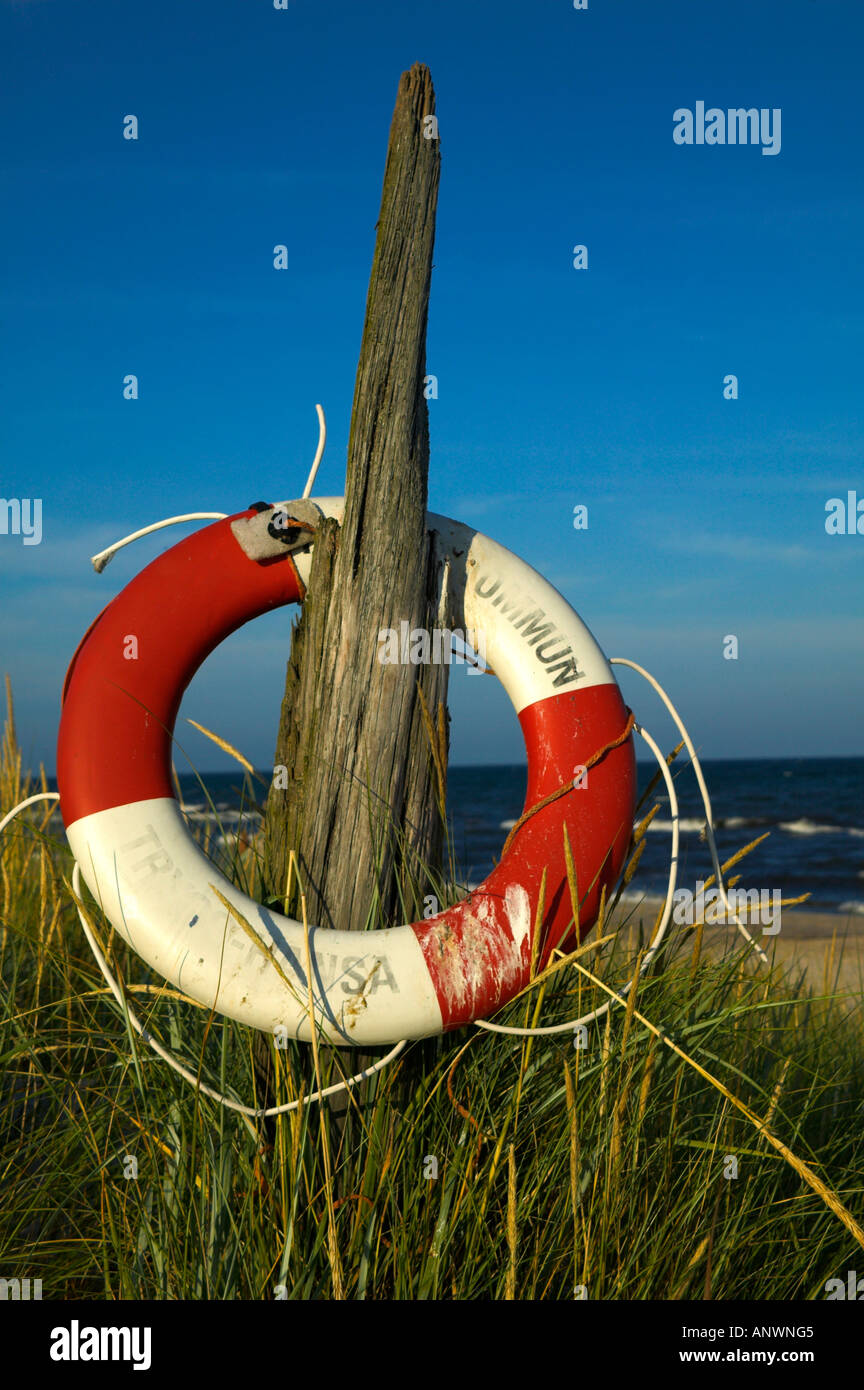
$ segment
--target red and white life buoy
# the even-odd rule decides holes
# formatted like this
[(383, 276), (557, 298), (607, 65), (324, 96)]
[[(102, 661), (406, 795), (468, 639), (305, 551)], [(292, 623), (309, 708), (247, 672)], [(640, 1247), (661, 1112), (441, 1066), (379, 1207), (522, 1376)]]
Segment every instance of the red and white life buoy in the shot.
[[(311, 563), (310, 552), (291, 554), (285, 543), (315, 516), (342, 516), (343, 498), (248, 509), (202, 529), (158, 557), (118, 594), (87, 631), (66, 674), (58, 751), (58, 786), (69, 843), (88, 887), (115, 929), (144, 960), (187, 995), (252, 1027), (310, 1039), (305, 933), (301, 924), (252, 901), (220, 873), (191, 838), (171, 784), (171, 739), (181, 696), (199, 665), (228, 634), (267, 610), (304, 599)], [(365, 1046), (439, 1034), (493, 1014), (528, 983), (541, 880), (546, 876), (539, 962), (574, 932), (564, 844), (566, 826), (580, 899), (579, 934), (594, 924), (602, 888), (610, 889), (620, 871), (630, 838), (635, 802), (635, 760), (627, 710), (607, 661), (580, 618), (550, 583), (506, 549), (467, 526), (430, 514), (427, 523), (449, 572), (450, 601), (463, 629), (483, 634), (487, 659), (520, 718), (528, 754), (527, 811), (573, 780), (578, 768), (591, 767), (581, 786), (544, 805), (520, 826), (497, 867), (465, 900), (427, 920), (368, 934), (316, 928), (309, 930), (312, 982), (318, 1029), (331, 1039)], [(213, 892), (214, 885), (254, 930), (280, 970), (258, 949)]]

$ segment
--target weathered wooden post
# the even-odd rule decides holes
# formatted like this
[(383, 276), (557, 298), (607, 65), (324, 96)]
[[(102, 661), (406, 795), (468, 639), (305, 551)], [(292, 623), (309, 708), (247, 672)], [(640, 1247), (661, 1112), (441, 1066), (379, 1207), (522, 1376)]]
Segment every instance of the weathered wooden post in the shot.
[(378, 638), (380, 629), (431, 628), (436, 624), (438, 581), (425, 524), (429, 455), (428, 416), (424, 392), (425, 345), (440, 162), (434, 110), (434, 93), (428, 69), (419, 63), (401, 77), (393, 115), (349, 436), (345, 511), (342, 526), (328, 520), (317, 532), (307, 600), (293, 636), (274, 762), (287, 770), (287, 787), (271, 786), (265, 820), (264, 881), (272, 896), (284, 895), (290, 849), (296, 849), (312, 924), (362, 930), (377, 903), (385, 920), (403, 920), (400, 894), (416, 916), (422, 903), (407, 885), (420, 860), (433, 863), (440, 852), (442, 826), (420, 691), (435, 722), (444, 724), (447, 665), (381, 664)]

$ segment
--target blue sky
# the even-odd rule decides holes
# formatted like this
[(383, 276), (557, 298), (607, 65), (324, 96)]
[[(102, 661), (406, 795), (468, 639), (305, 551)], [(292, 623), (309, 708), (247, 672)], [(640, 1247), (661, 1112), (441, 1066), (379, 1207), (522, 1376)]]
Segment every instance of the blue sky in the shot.
[[(98, 577), (87, 557), (136, 527), (183, 510), (228, 510), (301, 492), (317, 437), (314, 402), (325, 404), (330, 436), (317, 490), (342, 492), (348, 425), (390, 117), (400, 73), (417, 59), (429, 64), (437, 92), (443, 166), (427, 354), (440, 394), (431, 404), (430, 507), (484, 529), (540, 569), (580, 612), (608, 654), (635, 658), (667, 685), (705, 756), (861, 755), (863, 536), (825, 534), (825, 501), (863, 487), (861, 397), (864, 194), (859, 70), (864, 13), (856, 0), (732, 0), (720, 7), (646, 0), (533, 3), (294, 0), (281, 12), (268, 0), (70, 5), (59, 0), (0, 0), (0, 178), (0, 496), (43, 499), (42, 543), (0, 534), (0, 667), (11, 674), (25, 759), (53, 771), (60, 688), (68, 660), (94, 614), (146, 561), (182, 536), (179, 529), (127, 549)], [(265, 768), (272, 762), (291, 616), (285, 609), (243, 629), (211, 657), (189, 690), (181, 712), (219, 731)], [(522, 737), (501, 689), (457, 671), (452, 681), (453, 763), (518, 761)], [(721, 108), (781, 109), (782, 149), (674, 144), (673, 111), (700, 102)], [(628, 674), (621, 683), (638, 716), (668, 744), (671, 729), (654, 696)], [(191, 730), (179, 735), (199, 768), (227, 765)], [(123, 400), (125, 374), (139, 376), (139, 400)], [(588, 245), (588, 270), (573, 270), (573, 245)], [(123, 116), (138, 116), (139, 140), (123, 140)], [(573, 505), (588, 506), (588, 530), (573, 530)], [(289, 269), (273, 270), (275, 244), (288, 245)], [(739, 399), (723, 400), (725, 374), (738, 375)], [(738, 635), (739, 660), (723, 660), (725, 635)]]

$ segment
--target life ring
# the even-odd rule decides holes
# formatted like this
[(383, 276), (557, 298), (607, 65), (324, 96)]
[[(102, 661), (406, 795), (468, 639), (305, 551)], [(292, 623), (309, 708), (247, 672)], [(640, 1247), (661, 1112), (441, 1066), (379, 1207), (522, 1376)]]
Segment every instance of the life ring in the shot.
[[(113, 927), (154, 970), (199, 1002), (255, 1028), (310, 1040), (305, 931), (301, 924), (254, 902), (221, 874), (193, 841), (171, 786), (171, 740), (182, 693), (204, 659), (229, 633), (266, 611), (304, 599), (311, 566), (310, 542), (321, 516), (342, 517), (343, 498), (257, 505), (203, 528), (155, 559), (111, 601), (83, 637), (65, 677), (56, 774), (67, 838), (84, 880)], [(601, 892), (615, 883), (629, 844), (635, 804), (635, 759), (628, 714), (610, 667), (590, 632), (560, 594), (517, 556), (471, 528), (432, 513), (426, 518), (441, 561), (447, 565), (450, 600), (464, 630), (484, 634), (486, 657), (519, 714), (528, 757), (526, 811), (568, 787), (521, 824), (497, 867), (464, 901), (426, 920), (367, 934), (317, 928), (308, 930), (317, 1029), (333, 1041), (367, 1046), (440, 1034), (494, 1013), (528, 983), (541, 880), (546, 876), (539, 962), (574, 932), (564, 844), (566, 826), (580, 898), (579, 935), (596, 920)], [(259, 949), (213, 891), (214, 886), (255, 931), (271, 958)]]

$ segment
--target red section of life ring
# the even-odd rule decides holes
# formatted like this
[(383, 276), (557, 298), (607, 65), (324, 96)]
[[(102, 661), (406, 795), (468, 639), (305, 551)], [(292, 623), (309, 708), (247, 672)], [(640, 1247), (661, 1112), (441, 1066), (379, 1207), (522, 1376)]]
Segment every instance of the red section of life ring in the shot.
[[(155, 797), (174, 797), (171, 775), (171, 736), (183, 693), (201, 663), (233, 631), (264, 612), (303, 599), (304, 589), (290, 554), (267, 563), (251, 563), (236, 542), (229, 526), (234, 517), (203, 529), (168, 550), (133, 579), (92, 624), (73, 657), (64, 684), (62, 717), (58, 742), (57, 777), (65, 825), (95, 812)], [(256, 513), (251, 509), (237, 515), (248, 517)]]
[[(529, 983), (531, 954), (523, 953), (518, 977), (513, 976), (507, 944), (507, 924), (513, 921), (508, 900), (516, 885), (527, 890), (532, 913), (545, 869), (546, 883), (538, 968), (546, 964), (555, 948), (565, 949), (584, 936), (596, 920), (603, 888), (609, 893), (619, 874), (630, 841), (635, 801), (635, 758), (631, 739), (606, 754), (588, 773), (584, 783), (532, 816), (517, 833), (508, 852), (477, 892), (447, 911), (431, 930), (428, 922), (413, 925), (433, 980), (447, 1031), (493, 1013)], [(616, 684), (548, 698), (524, 709), (520, 717), (528, 758), (526, 810), (567, 782), (574, 783), (577, 767), (585, 765), (593, 753), (615, 739), (626, 726), (628, 713)], [(574, 928), (564, 844), (565, 826), (573, 858), (579, 897), (579, 929)], [(482, 957), (478, 951), (478, 919), (489, 949)], [(465, 992), (464, 981), (473, 981), (474, 989)]]

